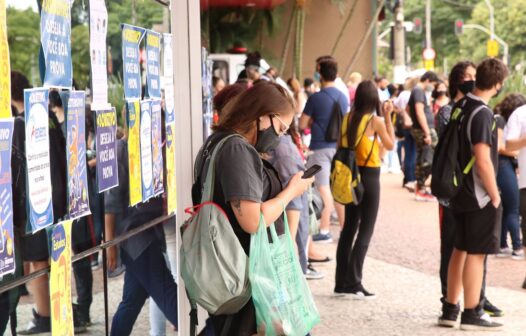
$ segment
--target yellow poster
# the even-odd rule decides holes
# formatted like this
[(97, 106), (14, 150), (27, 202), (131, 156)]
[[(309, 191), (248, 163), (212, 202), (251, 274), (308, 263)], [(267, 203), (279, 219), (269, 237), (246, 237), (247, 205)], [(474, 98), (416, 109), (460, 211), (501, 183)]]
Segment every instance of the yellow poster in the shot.
[[(167, 210), (168, 214), (175, 213), (177, 209), (176, 177), (175, 164), (175, 136), (174, 132), (175, 128), (175, 122), (166, 122), (166, 175), (167, 183), (166, 181), (167, 201)], [(168, 121), (168, 115), (167, 118)]]
[(51, 257), (50, 286), (51, 319), (52, 335), (56, 335), (65, 336), (74, 335), (74, 330), (72, 306), (71, 291), (71, 253), (71, 233), (72, 221), (65, 221), (53, 226), (50, 230)]
[(11, 99), (10, 94), (11, 90), (10, 85), (10, 62), (8, 42), (6, 19), (6, 5), (5, 0), (0, 0), (0, 119), (9, 118), (12, 116), (11, 109)]
[(130, 205), (132, 206), (142, 202), (142, 188), (140, 146), (140, 105), (139, 101), (127, 101), (128, 123), (128, 155), (129, 177), (129, 189)]

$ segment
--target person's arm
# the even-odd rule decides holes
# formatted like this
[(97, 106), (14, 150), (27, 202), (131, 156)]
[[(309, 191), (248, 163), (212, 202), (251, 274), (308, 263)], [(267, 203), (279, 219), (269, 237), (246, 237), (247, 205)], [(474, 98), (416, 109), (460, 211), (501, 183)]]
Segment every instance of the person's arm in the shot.
[(425, 137), (426, 138), (430, 137), (430, 132), (424, 110), (424, 103), (420, 102), (416, 102), (415, 104), (416, 118), (424, 133)]
[(521, 111), (514, 111), (509, 118), (505, 128), (505, 134), (504, 138), (506, 150), (511, 151), (520, 150), (526, 146), (526, 136), (522, 136), (520, 114), (524, 112)]
[(514, 157), (518, 156), (518, 150), (511, 150), (507, 148), (507, 143), (504, 142), (503, 129), (499, 128), (498, 131), (498, 150), (500, 155), (502, 155), (510, 157)]
[(303, 172), (298, 172), (291, 180), (286, 188), (275, 197), (262, 203), (246, 200), (234, 200), (230, 202), (233, 211), (242, 229), (246, 232), (251, 234), (257, 231), (261, 214), (263, 214), (265, 224), (268, 226), (277, 220), (283, 212), (285, 207), (291, 200), (307, 191), (309, 187), (314, 181), (314, 177), (307, 179), (302, 179)]
[(393, 107), (392, 102), (388, 100), (382, 104), (382, 112), (384, 118), (374, 117), (373, 122), (373, 128), (380, 138), (382, 144), (385, 149), (389, 151), (393, 149), (394, 147), (395, 134), (393, 125), (391, 121), (391, 115), (393, 111)]
[(298, 126), (300, 131), (304, 131), (306, 129), (310, 128), (312, 123), (312, 116), (314, 112), (314, 102), (313, 97), (315, 97), (314, 95), (310, 97), (307, 100), (305, 107), (301, 116), (299, 120), (299, 124)]
[(306, 129), (310, 128), (311, 122), (312, 120), (310, 116), (305, 113), (303, 113), (300, 118), (299, 121), (299, 129), (302, 131)]
[(508, 139), (506, 142), (506, 147), (505, 145), (506, 150), (511, 151), (520, 150), (525, 147), (526, 147), (526, 136), (523, 136), (523, 137), (516, 139)]
[[(105, 216), (105, 235), (104, 233), (105, 242), (113, 240), (115, 237), (115, 220), (116, 216), (112, 213), (106, 213)], [(117, 264), (117, 246), (115, 245), (107, 248), (107, 266), (109, 271), (113, 271)]]
[(492, 202), (493, 206), (497, 208), (500, 205), (501, 201), (499, 192), (495, 176), (495, 172), (492, 161), (491, 162), (490, 149), (491, 147), (485, 143), (479, 143), (473, 146), (474, 150), (475, 162), (478, 174), (482, 181), (484, 186), (490, 197)]

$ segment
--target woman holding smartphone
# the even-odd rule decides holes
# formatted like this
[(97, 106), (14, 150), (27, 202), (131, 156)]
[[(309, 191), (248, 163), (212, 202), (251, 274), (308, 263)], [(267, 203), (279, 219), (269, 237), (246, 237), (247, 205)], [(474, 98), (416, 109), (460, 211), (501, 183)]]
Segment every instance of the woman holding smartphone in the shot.
[[(345, 223), (340, 236), (337, 252), (336, 282), (334, 292), (336, 296), (343, 296), (355, 299), (372, 299), (376, 295), (366, 290), (362, 284), (362, 276), (364, 260), (372, 237), (379, 207), (380, 193), (380, 178), (381, 160), (379, 147), (379, 141), (386, 150), (392, 150), (394, 146), (395, 136), (391, 118), (393, 107), (392, 101), (386, 100), (381, 106), (376, 85), (371, 81), (364, 81), (357, 87), (355, 99), (351, 112), (344, 118), (343, 122), (348, 124), (347, 133), (340, 136), (347, 137), (348, 143), (355, 146), (356, 159), (364, 189), (363, 198), (359, 205), (350, 204), (345, 206)], [(377, 116), (375, 111), (381, 111), (383, 117)]]

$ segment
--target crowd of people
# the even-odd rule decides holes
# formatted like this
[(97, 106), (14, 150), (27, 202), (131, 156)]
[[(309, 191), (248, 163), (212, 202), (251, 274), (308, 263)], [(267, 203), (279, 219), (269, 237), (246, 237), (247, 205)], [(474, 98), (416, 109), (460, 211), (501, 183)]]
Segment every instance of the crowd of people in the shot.
[[(307, 77), (302, 84), (295, 78), (280, 80), (275, 67), (261, 73), (261, 56), (257, 53), (248, 54), (245, 66), (236, 83), (228, 85), (219, 78), (214, 78), (214, 130), (195, 161), (205, 162), (209, 147), (232, 134), (223, 145), (213, 168), (216, 179), (212, 201), (223, 210), (244, 252), (250, 257), (251, 235), (257, 231), (261, 218), (267, 226), (275, 223), (279, 234), (283, 234), (285, 222), (294, 240), (298, 260), (305, 278), (313, 280), (325, 277), (312, 266), (336, 259), (335, 296), (363, 300), (374, 299), (376, 295), (363, 284), (364, 263), (373, 235), (380, 205), (381, 173), (403, 173), (402, 187), (413, 193), (416, 201), (437, 202), (441, 235), (440, 270), (442, 311), (437, 324), (447, 327), (457, 326), (460, 315), (461, 329), (496, 329), (503, 326), (491, 319), (504, 313), (487, 299), (485, 291), (488, 255), (523, 260), (526, 241), (526, 97), (518, 93), (507, 95), (493, 109), (488, 103), (502, 91), (509, 70), (497, 59), (488, 59), (477, 65), (469, 61), (457, 62), (446, 79), (431, 71), (407, 80), (403, 85), (392, 85), (384, 76), (367, 81), (358, 73), (351, 73), (347, 85), (339, 75), (337, 60), (331, 56), (321, 56), (315, 61), (313, 79)], [(151, 298), (151, 335), (163, 335), (166, 318), (177, 328), (177, 286), (175, 282), (175, 224), (171, 222), (145, 231), (108, 250), (108, 270), (125, 269), (123, 296), (112, 322), (111, 335), (128, 335), (147, 298)], [(137, 207), (128, 207), (127, 131), (123, 126), (118, 140), (119, 186), (100, 195), (94, 191), (96, 159), (88, 158), (91, 215), (75, 223), (73, 239), (74, 252), (78, 253), (98, 244), (103, 238), (107, 241), (164, 214), (163, 198), (157, 198)], [(429, 186), (436, 146), (451, 132), (451, 119), (461, 116), (458, 122), (458, 163), (464, 175), (455, 195), (448, 199), (437, 199)], [(14, 220), (24, 267), (18, 267), (19, 275), (49, 267), (47, 238), (44, 231), (30, 236), (25, 233), (25, 178), (13, 178)], [(65, 188), (55, 187), (65, 185), (65, 146), (64, 109), (58, 92), (51, 90), (49, 110), (53, 192), (55, 223), (66, 215)], [(360, 201), (347, 204), (335, 202), (331, 188), (331, 173), (334, 156), (339, 148), (353, 149), (363, 191)], [(85, 331), (90, 324), (93, 284), (92, 267), (98, 267), (96, 258), (78, 260), (73, 266), (77, 289), (77, 302), (73, 308), (76, 332)], [(23, 91), (31, 86), (22, 74), (13, 72), (11, 80), (15, 134), (13, 144), (13, 177), (24, 176), (24, 114)], [(207, 325), (211, 334), (248, 335), (257, 334), (255, 303), (250, 300), (234, 314), (211, 315)], [(26, 335), (50, 331), (50, 306), (46, 275), (33, 280), (29, 286), (35, 302), (31, 324), (17, 333)], [(21, 287), (0, 295), (0, 332), (15, 314)], [(335, 257), (320, 253), (319, 244), (332, 242), (331, 223), (337, 223), (340, 233)], [(95, 150), (93, 120), (88, 106), (86, 122), (88, 155)], [(327, 135), (335, 113), (340, 115), (339, 136), (334, 140)], [(314, 177), (302, 178), (305, 170), (317, 166), (321, 168)], [(196, 190), (203, 190), (204, 175), (196, 177)], [(201, 202), (200, 197), (193, 194), (194, 206)]]

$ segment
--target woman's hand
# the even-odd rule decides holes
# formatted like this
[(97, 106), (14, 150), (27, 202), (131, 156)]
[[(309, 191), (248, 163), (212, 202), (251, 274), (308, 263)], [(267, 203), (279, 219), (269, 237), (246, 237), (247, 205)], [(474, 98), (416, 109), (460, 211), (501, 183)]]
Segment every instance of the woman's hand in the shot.
[(382, 111), (383, 115), (386, 119), (390, 120), (391, 113), (392, 113), (394, 109), (393, 104), (391, 101), (392, 100), (386, 100), (382, 105)]
[(289, 189), (293, 198), (299, 197), (300, 196), (307, 191), (314, 181), (314, 177), (308, 178), (306, 179), (302, 178), (304, 172), (299, 172), (293, 176), (289, 182), (287, 189)]

